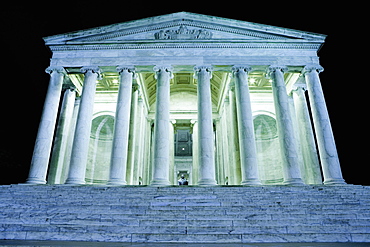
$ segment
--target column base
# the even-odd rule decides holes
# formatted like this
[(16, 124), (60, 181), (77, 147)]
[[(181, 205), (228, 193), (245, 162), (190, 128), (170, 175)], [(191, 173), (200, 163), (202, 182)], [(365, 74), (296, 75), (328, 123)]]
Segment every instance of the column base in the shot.
[(257, 185), (261, 185), (261, 181), (258, 179), (248, 179), (243, 181), (242, 180), (241, 185), (250, 186)]
[(65, 184), (76, 185), (81, 185), (79, 184), (84, 185), (85, 183), (85, 181), (80, 179), (72, 178), (68, 178), (65, 183)]
[(291, 185), (300, 186), (304, 185), (304, 184), (301, 178), (291, 178), (293, 179), (284, 180), (283, 184), (286, 185)]
[(28, 178), (25, 183), (25, 184), (34, 185), (32, 184), (36, 185), (41, 184), (46, 184), (46, 180), (35, 178)]
[(121, 179), (110, 179), (107, 184), (108, 185), (112, 185), (116, 186), (117, 184), (117, 186), (122, 185), (127, 185), (127, 182)]
[(333, 178), (329, 179), (325, 179), (324, 181), (324, 185), (345, 185), (347, 184), (344, 179), (340, 178)]
[(202, 179), (198, 181), (198, 185), (201, 186), (216, 186), (217, 184), (216, 180), (212, 179)]
[(154, 179), (153, 181), (152, 179), (150, 186), (155, 186), (153, 187), (160, 186), (169, 186), (170, 184), (170, 182), (168, 180), (164, 179)]

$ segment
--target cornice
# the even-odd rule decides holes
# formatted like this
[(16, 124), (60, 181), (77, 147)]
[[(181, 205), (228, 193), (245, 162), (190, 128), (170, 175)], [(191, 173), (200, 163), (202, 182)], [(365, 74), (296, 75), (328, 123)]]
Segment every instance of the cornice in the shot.
[(229, 43), (217, 43), (214, 41), (212, 42), (207, 42), (185, 43), (181, 42), (161, 43), (140, 43), (140, 42), (129, 44), (88, 44), (60, 45), (50, 45), (51, 51), (64, 51), (87, 50), (113, 50), (136, 49), (185, 49), (189, 48), (190, 49), (195, 48), (193, 49), (222, 48), (229, 48), (236, 49), (234, 48), (251, 49), (295, 49), (314, 50), (318, 50), (322, 44), (316, 43), (293, 43), (281, 42), (283, 43), (249, 42), (244, 43), (232, 41)]

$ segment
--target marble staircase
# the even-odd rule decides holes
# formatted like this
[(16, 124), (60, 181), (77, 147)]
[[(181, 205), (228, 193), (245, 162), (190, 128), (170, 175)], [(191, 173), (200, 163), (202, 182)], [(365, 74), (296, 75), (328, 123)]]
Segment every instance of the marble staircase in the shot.
[(65, 240), (88, 241), (125, 242), (191, 242), (204, 243), (208, 242), (227, 243), (276, 242), (370, 242), (370, 187), (350, 185), (340, 186), (259, 186), (253, 187), (231, 186), (200, 187), (184, 186), (161, 187), (135, 186), (110, 187), (106, 186), (27, 185), (0, 186), (0, 239), (27, 240)]

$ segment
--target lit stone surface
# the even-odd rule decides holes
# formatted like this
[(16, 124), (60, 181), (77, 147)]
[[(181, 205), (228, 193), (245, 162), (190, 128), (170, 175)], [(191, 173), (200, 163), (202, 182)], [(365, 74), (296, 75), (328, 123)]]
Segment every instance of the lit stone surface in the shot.
[[(241, 21), (184, 12), (175, 13), (43, 38), (53, 54), (48, 70), (51, 76), (28, 178), (26, 184), (51, 184), (38, 186), (0, 186), (0, 239), (168, 243), (174, 242), (203, 243), (318, 242), (370, 242), (369, 187), (346, 185), (343, 178), (319, 75), (322, 70), (317, 53), (326, 39), (324, 35)], [(187, 179), (190, 186), (174, 186), (182, 176)], [(58, 131), (54, 133), (60, 107)], [(308, 103), (312, 112), (312, 124), (308, 110)], [(64, 96), (61, 107), (60, 97), (63, 90)], [(307, 100), (304, 94), (306, 87), (308, 92)], [(53, 149), (52, 162), (48, 164)]]
[(68, 178), (66, 181), (67, 184), (85, 184), (85, 179), (86, 167), (88, 156), (88, 147), (90, 139), (91, 126), (92, 122), (93, 104), (94, 100), (96, 85), (97, 77), (98, 79), (99, 68), (95, 67), (85, 67), (80, 70), (85, 75), (84, 84), (84, 88), (82, 94), (81, 101), (78, 114), (75, 133), (73, 143), (69, 172)]
[(67, 157), (67, 150), (69, 130), (71, 129), (71, 125), (75, 100), (75, 93), (74, 89), (67, 89), (64, 93), (63, 100), (61, 108), (60, 116), (57, 127), (53, 148), (48, 175), (48, 183), (53, 184), (58, 184), (62, 183), (63, 175), (64, 164)]
[(34, 186), (14, 185), (12, 186), (0, 186), (0, 207), (1, 211), (0, 232), (0, 239), (35, 240), (99, 241), (110, 242), (138, 242), (163, 243), (167, 242), (206, 243), (259, 243), (272, 242), (276, 243), (299, 242), (370, 242), (370, 202), (370, 188), (350, 185), (338, 186), (257, 186), (246, 187), (242, 186), (224, 187), (219, 186), (207, 187), (179, 187), (125, 186), (119, 187), (95, 186), (52, 186), (48, 185)]
[(133, 69), (124, 67), (117, 67), (117, 70), (120, 74), (120, 84), (118, 94), (116, 113), (114, 129), (113, 146), (111, 158), (110, 177), (109, 184), (116, 185), (126, 185), (126, 170), (129, 134), (130, 117), (131, 97), (132, 91)]
[(172, 74), (172, 67), (160, 66), (154, 68), (156, 75), (157, 82), (156, 109), (154, 129), (154, 148), (153, 175), (153, 179), (150, 185), (156, 186), (169, 185), (169, 161), (170, 163), (169, 144), (170, 139), (169, 136), (169, 130), (170, 113), (169, 109), (170, 97), (170, 81)]
[(293, 90), (293, 94), (294, 102), (296, 113), (297, 120), (300, 124), (299, 129), (299, 135), (298, 135), (300, 139), (302, 152), (304, 160), (304, 168), (307, 170), (303, 172), (306, 179), (306, 183), (318, 184), (322, 183), (322, 179), (318, 157), (315, 143), (313, 130), (312, 125), (309, 114), (305, 93), (306, 88), (305, 84), (295, 84)]
[(213, 134), (212, 115), (211, 91), (210, 86), (210, 81), (212, 74), (212, 68), (206, 66), (194, 67), (196, 77), (198, 81), (198, 134), (199, 156), (198, 163), (199, 161), (199, 179), (198, 184), (207, 186), (208, 185), (216, 185), (215, 174)]
[[(344, 184), (318, 72), (320, 68), (317, 52), (324, 42), (325, 35), (311, 33), (229, 19), (184, 12), (170, 14), (43, 38), (52, 52), (51, 68), (57, 68), (65, 73), (52, 72), (53, 93), (48, 94), (35, 147), (35, 151), (27, 183), (45, 183), (48, 169), (50, 184), (77, 184), (156, 185), (160, 186), (175, 185), (181, 174), (186, 174), (191, 185), (323, 184)], [(66, 124), (59, 123), (63, 133), (57, 133), (53, 140), (62, 83), (64, 88), (75, 88), (76, 103), (82, 102), (72, 110), (72, 103), (68, 104), (68, 113), (63, 106), (59, 116)], [(48, 162), (53, 142), (55, 151), (52, 164)], [(312, 124), (309, 118), (307, 100), (311, 106), (313, 117)], [(308, 88), (308, 97), (306, 102), (303, 92), (297, 88)], [(315, 132), (318, 143), (317, 149), (313, 136)], [(324, 175), (321, 179), (320, 164)], [(136, 71), (133, 79), (130, 71)]]
[(44, 107), (36, 140), (29, 175), (26, 183), (33, 184), (42, 184), (46, 183), (46, 174), (51, 150), (53, 135), (55, 127), (62, 86), (64, 74), (65, 73), (64, 68), (60, 67), (50, 67), (45, 70), (52, 75), (51, 76), (47, 93), (44, 105)]
[[(183, 12), (165, 15), (44, 38), (46, 45), (52, 50), (50, 89), (46, 99), (27, 184), (46, 183), (46, 174), (49, 169), (49, 184), (74, 184), (151, 185), (159, 186), (176, 185), (180, 175), (185, 174), (192, 185), (322, 184), (340, 184), (344, 183), (319, 77), (320, 66), (317, 52), (324, 42), (325, 35), (311, 33), (229, 19)], [(59, 119), (58, 130), (53, 141), (60, 95), (66, 88), (75, 88), (76, 105), (72, 108), (73, 100), (63, 100)], [(308, 116), (308, 101), (313, 113), (313, 122)], [(302, 88), (309, 89), (307, 102)], [(52, 164), (48, 164), (53, 142)], [(316, 150), (314, 129), (319, 149)], [(320, 163), (324, 176), (321, 178)]]
[(241, 150), (240, 154), (241, 158), (242, 181), (242, 185), (253, 185), (260, 184), (258, 172), (258, 166), (257, 153), (256, 149), (253, 122), (249, 89), (248, 82), (248, 78), (247, 73), (252, 69), (249, 67), (239, 67), (236, 66), (232, 67), (235, 78), (235, 87), (237, 104), (238, 115), (239, 135), (239, 139)]
[(309, 95), (314, 100), (310, 101), (314, 123), (315, 129), (317, 132), (317, 137), (320, 154), (320, 158), (322, 163), (322, 167), (324, 176), (324, 184), (343, 184), (344, 182), (341, 171), (333, 134), (327, 109), (318, 73), (324, 69), (320, 66), (311, 65), (304, 68), (307, 82), (307, 86)]
[(283, 164), (284, 178), (284, 184), (302, 184), (301, 174), (299, 169), (297, 144), (293, 127), (292, 117), (290, 113), (289, 108), (288, 97), (286, 93), (286, 89), (283, 75), (287, 68), (279, 66), (270, 66), (269, 69), (271, 75), (276, 115), (277, 115), (277, 124), (279, 136), (280, 147)]

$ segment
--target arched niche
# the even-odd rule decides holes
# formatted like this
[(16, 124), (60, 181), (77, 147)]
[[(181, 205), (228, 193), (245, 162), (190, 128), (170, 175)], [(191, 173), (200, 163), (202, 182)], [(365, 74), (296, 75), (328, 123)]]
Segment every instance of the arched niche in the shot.
[(263, 184), (279, 184), (283, 182), (283, 174), (282, 165), (280, 157), (280, 148), (278, 136), (277, 125), (276, 119), (270, 114), (263, 113), (254, 116), (254, 127), (256, 142), (258, 160), (259, 172), (260, 178)]
[(114, 124), (114, 118), (112, 115), (104, 114), (96, 114), (92, 121), (92, 126), (91, 130), (89, 148), (88, 161), (86, 171), (86, 183), (91, 184), (105, 184), (109, 178), (110, 162), (110, 158), (112, 147)]

